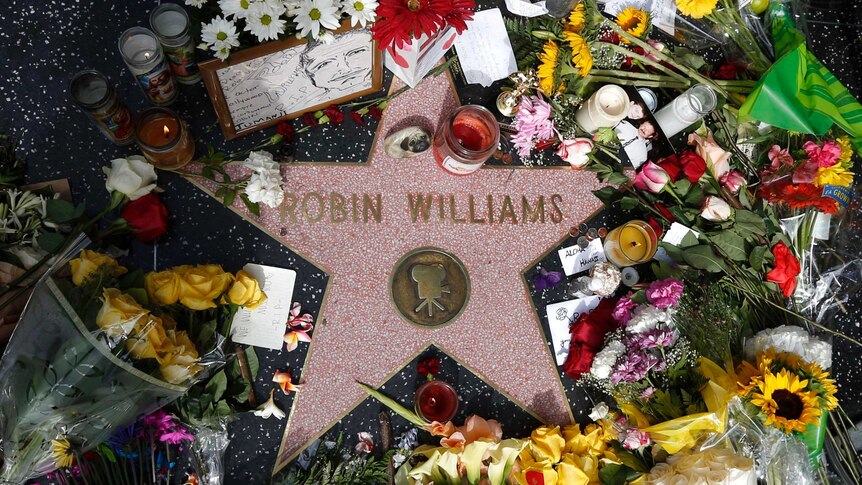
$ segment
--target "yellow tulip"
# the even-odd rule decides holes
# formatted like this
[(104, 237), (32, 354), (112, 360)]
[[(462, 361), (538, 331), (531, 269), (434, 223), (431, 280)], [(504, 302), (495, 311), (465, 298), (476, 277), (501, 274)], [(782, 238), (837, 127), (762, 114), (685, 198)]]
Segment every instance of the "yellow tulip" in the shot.
[(532, 431), (529, 445), (537, 461), (541, 461), (546, 460), (555, 463), (559, 462), (565, 442), (561, 434), (559, 426), (542, 426)]
[(177, 303), (180, 298), (182, 290), (182, 281), (178, 273), (171, 271), (163, 271), (159, 272), (152, 272), (147, 274), (144, 281), (145, 287), (150, 300), (157, 305), (169, 305)]
[(266, 296), (256, 279), (244, 270), (240, 270), (236, 275), (235, 281), (228, 291), (227, 298), (234, 304), (244, 306), (248, 309), (253, 309), (259, 306), (262, 302), (266, 300)]
[(193, 267), (184, 266), (173, 269), (179, 276), (182, 283), (182, 290), (179, 302), (190, 309), (201, 310), (216, 307), (215, 300), (224, 293), (233, 281), (233, 276), (229, 273), (225, 273), (220, 265), (202, 265)]
[(120, 338), (129, 334), (135, 327), (139, 320), (140, 320), (149, 313), (143, 308), (130, 296), (121, 292), (117, 289), (113, 288), (106, 288), (103, 293), (102, 298), (102, 305), (96, 317), (96, 323), (110, 338)]
[(69, 263), (71, 268), (73, 285), (79, 286), (93, 273), (104, 265), (112, 268), (112, 275), (116, 277), (126, 273), (127, 269), (119, 265), (115, 259), (107, 255), (93, 251), (87, 250), (83, 250), (78, 258), (72, 259)]

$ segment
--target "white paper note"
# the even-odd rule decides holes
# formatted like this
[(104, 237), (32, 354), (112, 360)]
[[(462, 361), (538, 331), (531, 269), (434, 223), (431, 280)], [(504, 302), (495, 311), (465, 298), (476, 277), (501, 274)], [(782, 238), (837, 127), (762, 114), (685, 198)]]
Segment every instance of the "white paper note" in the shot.
[(535, 17), (547, 14), (547, 9), (544, 0), (539, 2), (533, 3), (528, 0), (505, 0), (506, 8), (513, 14), (526, 17)]
[(563, 248), (558, 251), (558, 255), (561, 261), (566, 276), (570, 276), (590, 269), (597, 263), (606, 261), (606, 258), (601, 240), (597, 238), (592, 240), (586, 248), (582, 248), (576, 245)]
[(546, 308), (556, 362), (558, 366), (564, 363), (568, 355), (571, 334), (570, 329), (571, 324), (583, 313), (590, 311), (597, 307), (602, 298), (598, 296), (591, 296), (587, 297), (548, 305)]
[[(676, 222), (673, 222), (662, 238), (662, 242), (677, 246), (681, 244), (686, 235), (691, 234), (696, 238), (699, 237), (700, 233), (681, 224)], [(663, 247), (659, 247), (653, 259), (667, 263), (672, 264), (672, 260)]]
[(289, 319), (291, 305), (296, 276), (296, 272), (292, 270), (249, 263), (242, 268), (254, 277), (259, 283), (267, 296), (266, 300), (254, 310), (240, 309), (235, 316), (231, 329), (231, 334), (233, 342), (276, 350), (281, 349), (286, 328), (286, 323)]
[(467, 82), (473, 84), (480, 84), (485, 87), (490, 86), (494, 81), (502, 79), (517, 71), (517, 63), (510, 43), (501, 12), (497, 7), (475, 13), (472, 21), (468, 22), (468, 29), (461, 34), (455, 41), (455, 48)]

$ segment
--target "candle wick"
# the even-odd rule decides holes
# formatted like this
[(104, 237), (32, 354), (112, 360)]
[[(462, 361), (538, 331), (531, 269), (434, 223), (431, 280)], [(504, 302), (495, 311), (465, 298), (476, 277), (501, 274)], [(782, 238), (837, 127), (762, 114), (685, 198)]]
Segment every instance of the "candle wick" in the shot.
[(432, 397), (432, 398), (429, 399), (429, 403), (431, 406), (435, 406), (436, 404), (436, 399)]
[(636, 241), (633, 241), (629, 244), (633, 247), (637, 247), (640, 246), (640, 243)]

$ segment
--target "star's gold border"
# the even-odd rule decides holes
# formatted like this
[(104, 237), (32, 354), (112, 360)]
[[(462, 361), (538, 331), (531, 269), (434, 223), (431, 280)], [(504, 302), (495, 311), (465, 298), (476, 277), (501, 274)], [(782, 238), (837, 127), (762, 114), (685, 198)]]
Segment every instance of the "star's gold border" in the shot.
[[(415, 352), (393, 371), (384, 377), (380, 385), (384, 384), (400, 372), (416, 358), (431, 347), (435, 346), (443, 352), (451, 359), (457, 363), (462, 367), (472, 373), (489, 386), (541, 423), (545, 424), (544, 420), (530, 409), (488, 380), (480, 373), (457, 358), (443, 346), (432, 339), (429, 343)], [(289, 457), (283, 460), (280, 460), (282, 448), (279, 452), (279, 455), (273, 469), (273, 476), (294, 460), (305, 449), (315, 441), (323, 436), (334, 426), (366, 400), (370, 396), (365, 396), (354, 403), (346, 410), (337, 417), (324, 426), (324, 429), (311, 438)]]

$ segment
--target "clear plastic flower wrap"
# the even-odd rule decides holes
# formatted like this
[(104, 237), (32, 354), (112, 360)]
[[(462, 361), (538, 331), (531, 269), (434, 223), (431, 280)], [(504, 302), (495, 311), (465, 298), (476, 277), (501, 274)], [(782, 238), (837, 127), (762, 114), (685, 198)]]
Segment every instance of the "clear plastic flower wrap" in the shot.
[(192, 455), (192, 467), (200, 485), (222, 485), (224, 478), (224, 466), (223, 461), (225, 451), (230, 441), (228, 434), (228, 418), (220, 418), (214, 427), (203, 426), (196, 429), (196, 439), (191, 447)]
[[(186, 392), (189, 387), (225, 364), (224, 339), (212, 325), (202, 324), (199, 329), (182, 328), (165, 312), (158, 314), (137, 304), (129, 294), (137, 294), (144, 302), (147, 296), (143, 289), (112, 292), (96, 283), (73, 284), (66, 275), (69, 261), (89, 243), (81, 236), (37, 282), (0, 364), (0, 426), (5, 457), (0, 484), (18, 484), (56, 468), (58, 462), (71, 463), (76, 456), (107, 440), (116, 428), (133, 422), (137, 416), (159, 409)], [(72, 280), (76, 279), (88, 261), (78, 257), (78, 263), (72, 265)], [(92, 263), (91, 274), (112, 270), (112, 266)], [(117, 262), (105, 256), (101, 261)], [(81, 295), (89, 289), (93, 294)]]

